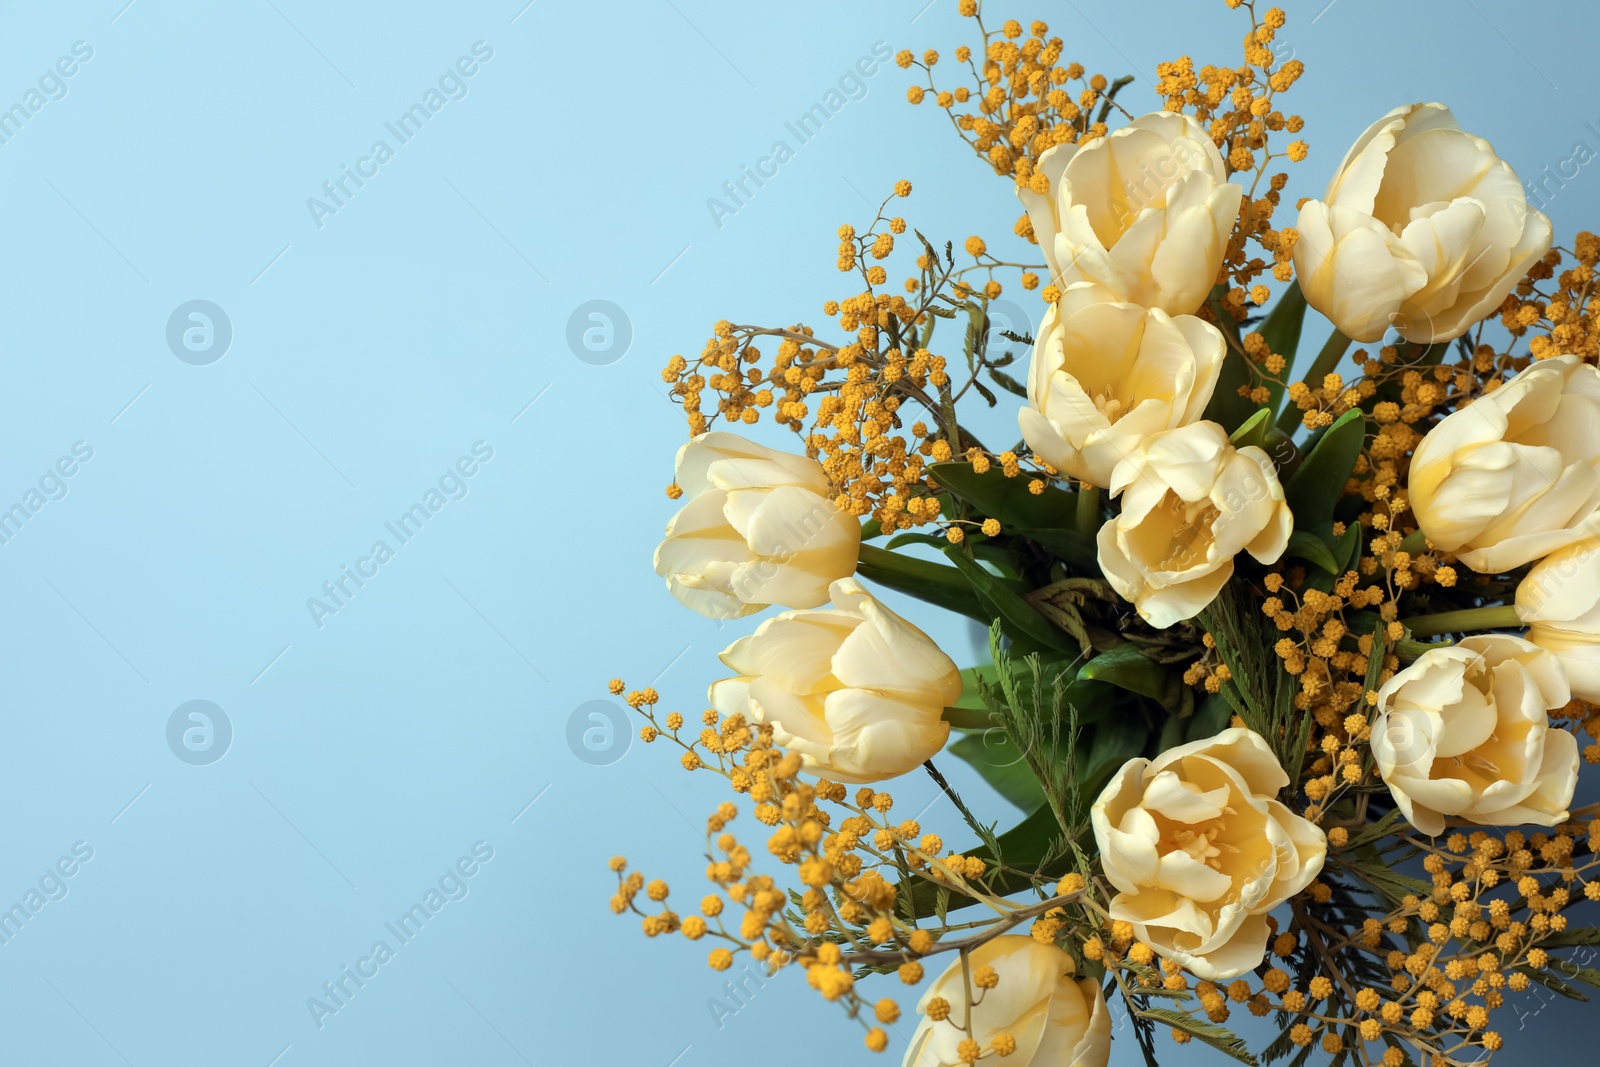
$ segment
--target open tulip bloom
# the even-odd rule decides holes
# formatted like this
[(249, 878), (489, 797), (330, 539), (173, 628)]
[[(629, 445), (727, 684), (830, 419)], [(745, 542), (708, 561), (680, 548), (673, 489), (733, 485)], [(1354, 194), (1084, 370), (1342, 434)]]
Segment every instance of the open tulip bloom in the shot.
[[(717, 321), (696, 356), (672, 355), (662, 376), (689, 423), (667, 494), (676, 504), (653, 562), (669, 593), (699, 615), (734, 624), (705, 704), (674, 711), (653, 688), (609, 687), (641, 715), (640, 736), (691, 772), (721, 775), (729, 795), (707, 816), (705, 852), (681, 869), (710, 883), (683, 902), (618, 856), (612, 911), (636, 917), (647, 936), (688, 939), (710, 967), (801, 981), (861, 1026), (866, 1047), (919, 1067), (996, 1063), (1105, 1067), (1118, 1040), (1181, 1062), (1195, 1041), (1248, 1064), (1316, 1051), (1351, 1066), (1481, 1062), (1503, 1046), (1532, 985), (1600, 984), (1572, 950), (1600, 942), (1600, 812), (1575, 801), (1585, 762), (1600, 762), (1600, 314), (1594, 305), (1600, 237), (1583, 231), (1556, 245), (1509, 162), (1438, 103), (1405, 104), (1374, 123), (1332, 169), (1309, 167), (1303, 120), (1285, 99), (1304, 69), (1271, 49), (1286, 16), (1230, 2), (1251, 20), (1242, 61), (1161, 63), (1154, 97), (1131, 109), (1132, 81), (1085, 73), (1042, 22), (985, 27), (953, 54), (899, 52), (911, 103), (939, 108), (1024, 209), (1011, 249), (898, 214), (912, 182), (898, 181), (873, 219), (835, 231), (843, 284), (815, 321), (764, 326)], [(974, 622), (988, 631), (988, 652), (964, 663), (942, 637)], [(907, 777), (924, 793), (930, 779), (949, 802), (907, 812), (895, 799)], [(1241, 1006), (1272, 1029), (1256, 1051), (1229, 1024)], [(1038, 302), (1031, 325), (995, 306), (1002, 294)], [(1121, 1002), (1132, 1027), (1112, 1028), (1108, 999)], [(1023, 441), (986, 439), (1009, 424)]]

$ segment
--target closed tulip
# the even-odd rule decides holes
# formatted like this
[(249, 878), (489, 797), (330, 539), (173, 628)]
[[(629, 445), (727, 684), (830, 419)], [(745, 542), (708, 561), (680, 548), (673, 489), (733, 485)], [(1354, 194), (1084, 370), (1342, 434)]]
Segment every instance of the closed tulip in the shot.
[(1262, 964), (1270, 932), (1268, 913), (1307, 887), (1323, 868), (1327, 850), (1324, 832), (1275, 798), (1290, 779), (1263, 738), (1244, 728), (1230, 728), (1212, 737), (1173, 748), (1152, 760), (1137, 757), (1122, 767), (1091, 808), (1091, 819), (1106, 878), (1119, 891), (1107, 908), (1113, 918), (1132, 923), (1138, 939), (1199, 977), (1214, 981), (1232, 979)]
[(1522, 622), (1528, 626), (1526, 639), (1558, 657), (1564, 668), (1574, 697), (1600, 705), (1600, 539), (1591, 539), (1565, 548), (1540, 561), (1521, 582), (1516, 592), (1515, 609)]
[(940, 751), (950, 734), (942, 711), (961, 697), (960, 670), (927, 635), (876, 600), (853, 577), (835, 582), (831, 589), (833, 608), (781, 613), (725, 649), (720, 659), (739, 676), (714, 683), (710, 690), (711, 703), (724, 715), (738, 713), (753, 721), (771, 725), (777, 745), (799, 755), (807, 769), (830, 780), (855, 784), (875, 783), (911, 771)]
[(1228, 181), (1222, 156), (1202, 126), (1190, 116), (1160, 111), (1140, 117), (1107, 135), (1084, 144), (1058, 144), (1042, 154), (1032, 181), (1017, 191), (1050, 270), (1051, 280), (1063, 288), (1084, 281), (1098, 286), (1106, 299), (1130, 302), (1176, 315), (1192, 314), (1203, 305), (1218, 277), (1242, 200), (1242, 187)]
[(1434, 102), (1397, 108), (1369, 127), (1352, 146), (1321, 199), (1308, 201), (1300, 210), (1292, 261), (1306, 300), (1355, 342), (1377, 342), (1391, 325), (1407, 340), (1427, 344), (1454, 339), (1494, 312), (1529, 267), (1549, 249), (1552, 229), (1547, 217), (1528, 206), (1522, 184), (1510, 166), (1498, 158), (1489, 143), (1460, 129), (1448, 108)]
[[(998, 1061), (1013, 1067), (1104, 1067), (1109, 1061), (1112, 1022), (1099, 986), (1094, 980), (1075, 978), (1075, 962), (1064, 950), (1021, 935), (1001, 935), (970, 951), (966, 973), (958, 959), (930, 985), (917, 1006), (924, 1013), (933, 999), (940, 998), (950, 1005), (950, 1016), (938, 1021), (924, 1015), (909, 1044), (902, 1067), (964, 1067), (973, 1061), (961, 1053), (962, 1042), (972, 1040), (986, 1057), (996, 1052), (996, 1038), (1008, 1049)], [(983, 992), (981, 1002), (971, 1007), (970, 1034), (959, 1027), (967, 1018), (966, 974), (984, 966), (994, 968), (999, 984)]]
[(834, 492), (820, 464), (808, 458), (774, 450), (727, 432), (701, 433), (678, 451), (674, 478), (687, 501), (669, 523), (654, 560), (656, 573), (666, 578), (669, 590), (682, 603), (707, 617), (728, 619), (747, 615), (773, 604), (802, 608), (825, 604), (830, 583), (855, 572), (861, 532), (857, 521), (833, 505)]
[(1553, 826), (1565, 820), (1575, 789), (1580, 756), (1573, 734), (1550, 726), (1549, 713), (1570, 701), (1570, 690), (1565, 671), (1555, 656), (1525, 639), (1503, 634), (1479, 634), (1446, 648), (1429, 650), (1380, 688), (1370, 744), (1380, 774), (1405, 817), (1422, 833), (1439, 836), (1451, 822), (1495, 826), (1530, 824)]
[(1408, 481), (1411, 508), (1423, 533), (1439, 548), (1456, 553), (1467, 566), (1482, 573), (1503, 573), (1600, 533), (1600, 371), (1573, 355), (1537, 361), (1498, 389), (1445, 417), (1425, 435), (1414, 451)]
[(1028, 388), (1028, 405), (1019, 411), (1019, 425), (1026, 443), (1050, 464), (1074, 478), (1103, 488), (1110, 485), (1113, 468), (1152, 436), (1199, 420), (1214, 391), (1226, 353), (1224, 338), (1215, 327), (1192, 315), (1175, 315), (1126, 303), (1074, 301), (1089, 286), (1079, 286), (1045, 313), (1032, 354)]

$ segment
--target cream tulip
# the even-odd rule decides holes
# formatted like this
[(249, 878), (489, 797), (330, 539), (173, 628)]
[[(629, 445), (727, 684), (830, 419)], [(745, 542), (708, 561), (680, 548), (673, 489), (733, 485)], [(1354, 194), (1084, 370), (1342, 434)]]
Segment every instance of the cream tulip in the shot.
[(1422, 833), (1439, 836), (1450, 822), (1498, 826), (1533, 824), (1552, 826), (1566, 819), (1576, 784), (1580, 753), (1573, 734), (1549, 727), (1548, 712), (1568, 703), (1570, 691), (1565, 671), (1553, 655), (1523, 638), (1500, 634), (1478, 634), (1447, 648), (1429, 650), (1379, 689), (1377, 716), (1372, 725), (1371, 747), (1379, 771), (1402, 813)]
[(1600, 704), (1600, 539), (1591, 539), (1555, 552), (1533, 567), (1517, 588), (1515, 611), (1527, 628), (1526, 639), (1558, 657), (1564, 668), (1573, 696), (1593, 704)]
[[(1104, 1067), (1109, 1061), (1112, 1026), (1099, 984), (1088, 978), (1076, 979), (1074, 959), (1056, 945), (1040, 944), (1030, 936), (1001, 935), (971, 951), (967, 968), (993, 967), (999, 983), (983, 993), (981, 1002), (971, 1007), (970, 1036), (986, 1056), (994, 1050), (995, 1038), (1004, 1035), (1014, 1041), (1014, 1050), (998, 1061), (1015, 1067)], [(941, 998), (951, 1006), (950, 1016), (938, 1022), (924, 1015), (909, 1043), (902, 1067), (962, 1067), (972, 1061), (962, 1056), (959, 1045), (970, 1037), (959, 1025), (966, 1020), (967, 994), (962, 962), (958, 959), (931, 984), (918, 1002), (918, 1012), (926, 1012), (933, 998)]]
[(1464, 564), (1481, 573), (1503, 573), (1600, 533), (1600, 371), (1573, 355), (1537, 361), (1498, 389), (1447, 416), (1427, 433), (1413, 453), (1408, 482), (1411, 508), (1423, 533), (1439, 548), (1456, 553)]
[(1074, 478), (1103, 488), (1110, 485), (1113, 468), (1152, 436), (1199, 420), (1214, 391), (1226, 354), (1224, 338), (1215, 327), (1194, 316), (1169, 314), (1127, 303), (1077, 301), (1090, 286), (1077, 286), (1045, 313), (1032, 354), (1028, 388), (1028, 405), (1019, 410), (1019, 425), (1026, 443), (1050, 464)]
[(752, 614), (774, 603), (804, 609), (826, 603), (829, 583), (855, 572), (860, 540), (859, 522), (833, 505), (834, 492), (820, 464), (808, 458), (770, 449), (728, 432), (701, 433), (678, 451), (674, 478), (688, 499), (669, 523), (654, 559), (655, 573), (666, 578), (669, 590), (681, 603), (708, 617), (726, 619)]
[(1498, 158), (1489, 143), (1460, 129), (1448, 108), (1436, 103), (1398, 107), (1368, 128), (1349, 150), (1321, 200), (1308, 200), (1300, 210), (1292, 261), (1306, 300), (1355, 342), (1377, 342), (1391, 325), (1407, 340), (1429, 344), (1454, 339), (1494, 312), (1528, 268), (1548, 250), (1552, 238), (1549, 218), (1528, 206), (1522, 184), (1510, 166)]
[(951, 730), (942, 717), (944, 708), (959, 699), (963, 687), (958, 668), (927, 635), (873, 598), (856, 579), (848, 578), (832, 583), (832, 609), (784, 612), (729, 646), (719, 658), (740, 675), (711, 685), (711, 704), (723, 715), (738, 714), (773, 727), (775, 743), (801, 757), (807, 770), (831, 780), (855, 784), (875, 783), (911, 771), (940, 751)]
[(1121, 497), (1121, 512), (1103, 525), (1098, 536), (1098, 559), (1106, 579), (1151, 625), (1162, 629), (1194, 616), (1210, 604), (1234, 572), (1234, 556), (1245, 550), (1264, 564), (1278, 560), (1286, 546), (1294, 523), (1271, 459), (1258, 447), (1233, 448), (1223, 427), (1211, 422), (1198, 422), (1151, 438), (1115, 468), (1109, 488)]
[(1081, 145), (1060, 144), (1041, 154), (1032, 184), (1017, 190), (1049, 268), (1051, 281), (1063, 288), (1084, 281), (1099, 286), (1106, 299), (1130, 302), (1176, 315), (1192, 314), (1202, 306), (1217, 280), (1238, 214), (1243, 190), (1228, 181), (1223, 159), (1203, 127), (1191, 117), (1167, 111), (1143, 115), (1106, 136)]
[(1263, 738), (1245, 728), (1231, 728), (1211, 737), (1168, 750), (1155, 759), (1132, 759), (1116, 774), (1091, 809), (1091, 820), (1106, 877), (1119, 892), (1108, 905), (1112, 918), (1132, 923), (1138, 939), (1197, 976), (1212, 981), (1229, 980), (1262, 964), (1270, 932), (1267, 913), (1307, 887), (1321, 870), (1327, 853), (1324, 832), (1275, 798), (1290, 779)]

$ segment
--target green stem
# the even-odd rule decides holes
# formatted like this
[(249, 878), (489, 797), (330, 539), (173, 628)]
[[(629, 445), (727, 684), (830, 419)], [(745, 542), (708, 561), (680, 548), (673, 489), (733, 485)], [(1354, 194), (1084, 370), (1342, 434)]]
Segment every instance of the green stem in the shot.
[(1091, 486), (1078, 489), (1075, 520), (1075, 527), (1080, 534), (1086, 537), (1092, 542), (1097, 537), (1101, 522), (1101, 488)]
[(1486, 630), (1516, 628), (1523, 625), (1513, 605), (1496, 605), (1421, 616), (1403, 621), (1413, 638)]
[(992, 620), (988, 611), (982, 607), (971, 587), (955, 568), (864, 543), (859, 546), (857, 573), (862, 577), (948, 610), (988, 623)]
[(1447, 640), (1431, 643), (1414, 640), (1407, 639), (1397, 642), (1394, 646), (1394, 651), (1403, 664), (1413, 662), (1429, 651), (1452, 646), (1454, 642)]
[[(1311, 389), (1318, 390), (1326, 376), (1339, 364), (1351, 344), (1351, 340), (1335, 328), (1327, 340), (1302, 380)], [(1290, 400), (1277, 420), (1278, 429), (1290, 434), (1301, 423), (1302, 411)]]
[(942, 719), (954, 729), (974, 730), (991, 728), (998, 724), (997, 716), (992, 710), (948, 706), (943, 709)]

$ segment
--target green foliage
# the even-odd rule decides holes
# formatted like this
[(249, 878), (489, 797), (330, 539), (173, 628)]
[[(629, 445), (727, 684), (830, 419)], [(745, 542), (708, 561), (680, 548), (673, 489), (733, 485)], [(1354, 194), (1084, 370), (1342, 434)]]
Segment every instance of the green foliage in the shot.
[(1220, 284), (1213, 287), (1208, 300), (1214, 322), (1227, 338), (1227, 348), (1217, 384), (1204, 413), (1204, 419), (1216, 422), (1229, 429), (1237, 428), (1249, 419), (1256, 407), (1248, 398), (1239, 395), (1239, 390), (1254, 385), (1254, 375), (1250, 362), (1244, 354), (1238, 323), (1223, 301), (1228, 291), (1228, 286)]
[(1325, 540), (1321, 537), (1303, 530), (1295, 530), (1291, 534), (1286, 551), (1287, 555), (1312, 563), (1330, 575), (1336, 575), (1341, 573), (1337, 559)]
[(1013, 585), (991, 573), (965, 554), (960, 546), (951, 545), (946, 550), (946, 554), (962, 577), (966, 579), (980, 603), (987, 608), (991, 619), (1000, 619), (1006, 633), (1016, 638), (1027, 638), (1040, 647), (1065, 652), (1074, 651), (1075, 644), (1070, 635), (1044, 616)]
[(1365, 437), (1364, 413), (1359, 409), (1353, 409), (1339, 418), (1318, 440), (1305, 459), (1284, 484), (1285, 495), (1298, 529), (1315, 530), (1333, 522), (1335, 505), (1352, 473)]
[(1154, 700), (1176, 716), (1187, 717), (1193, 711), (1193, 692), (1183, 683), (1181, 673), (1151, 659), (1136, 645), (1130, 642), (1112, 648), (1095, 657), (1080, 671), (1080, 678), (1090, 681), (1100, 681)]
[(953, 568), (862, 543), (859, 550), (858, 573), (864, 578), (945, 609), (987, 623), (994, 615), (982, 605), (961, 573)]
[[(1258, 330), (1271, 351), (1283, 357), (1287, 368), (1294, 366), (1307, 307), (1307, 303), (1297, 278), (1281, 294)], [(1275, 412), (1283, 402), (1285, 387), (1277, 382), (1268, 380), (1265, 384), (1269, 392), (1267, 407)]]
[(1138, 1011), (1141, 1017), (1184, 1031), (1196, 1039), (1251, 1067), (1258, 1067), (1258, 1060), (1249, 1051), (1243, 1040), (1222, 1026), (1201, 1020), (1185, 1012), (1164, 1008), (1145, 1008)]
[(1071, 525), (1077, 506), (1077, 493), (1047, 484), (1039, 495), (1028, 491), (1029, 478), (1021, 475), (1009, 479), (997, 465), (980, 474), (965, 461), (933, 464), (928, 473), (938, 486), (972, 509), (977, 515), (998, 520), (1005, 534), (1029, 539), (1048, 549), (1068, 564), (1098, 575), (1097, 552), (1092, 539), (1083, 535)]
[(992, 727), (970, 733), (948, 745), (947, 750), (974, 768), (1003, 798), (1027, 814), (1037, 810), (1045, 803), (1044, 792), (1023, 754), (1000, 727)]

